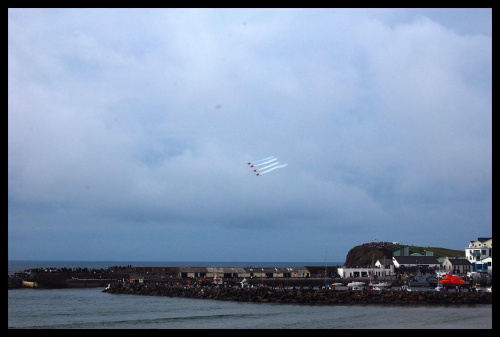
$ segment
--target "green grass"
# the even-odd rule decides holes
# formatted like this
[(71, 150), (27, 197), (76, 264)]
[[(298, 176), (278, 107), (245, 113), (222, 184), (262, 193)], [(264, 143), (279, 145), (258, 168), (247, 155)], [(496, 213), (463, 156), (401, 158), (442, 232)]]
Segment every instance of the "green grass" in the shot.
[[(417, 253), (421, 253), (419, 254), (425, 255), (425, 251), (431, 251), (434, 253), (434, 257), (438, 258), (445, 257), (465, 257), (465, 249), (463, 250), (457, 250), (439, 247), (430, 247), (412, 246), (408, 246), (410, 248), (410, 254)], [(399, 248), (403, 248), (407, 246), (399, 246)]]

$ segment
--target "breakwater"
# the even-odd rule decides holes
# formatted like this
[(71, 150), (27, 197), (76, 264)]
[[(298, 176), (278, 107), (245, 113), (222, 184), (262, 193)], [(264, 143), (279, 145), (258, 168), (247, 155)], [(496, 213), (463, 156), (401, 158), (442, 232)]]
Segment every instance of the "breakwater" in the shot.
[(127, 294), (151, 296), (162, 296), (244, 302), (272, 303), (309, 304), (331, 305), (340, 304), (385, 304), (392, 305), (421, 304), (458, 305), (485, 304), (492, 304), (492, 293), (459, 292), (409, 291), (363, 291), (320, 289), (274, 289), (265, 287), (257, 288), (221, 287), (189, 287), (178, 285), (145, 284), (125, 283), (114, 283), (102, 291), (113, 294)]

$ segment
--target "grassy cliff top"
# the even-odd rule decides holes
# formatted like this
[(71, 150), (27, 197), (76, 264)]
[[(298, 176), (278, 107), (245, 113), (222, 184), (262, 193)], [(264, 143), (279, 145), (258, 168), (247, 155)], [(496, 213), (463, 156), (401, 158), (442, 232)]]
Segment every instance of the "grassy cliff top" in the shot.
[(465, 250), (457, 250), (440, 247), (414, 246), (410, 246), (390, 243), (391, 242), (370, 242), (352, 248), (347, 254), (345, 262), (345, 266), (349, 267), (362, 266), (372, 266), (372, 262), (375, 262), (380, 259), (392, 259), (393, 252), (406, 247), (409, 247), (409, 254), (417, 253), (425, 255), (427, 251), (432, 251), (435, 258), (448, 257), (465, 257)]
[[(434, 253), (434, 257), (438, 258), (445, 257), (465, 257), (465, 249), (463, 250), (457, 250), (440, 247), (428, 247), (412, 246), (408, 246), (410, 249), (410, 254), (417, 253), (421, 253), (419, 254), (425, 255), (425, 251), (431, 251)], [(406, 246), (401, 246), (402, 249)]]

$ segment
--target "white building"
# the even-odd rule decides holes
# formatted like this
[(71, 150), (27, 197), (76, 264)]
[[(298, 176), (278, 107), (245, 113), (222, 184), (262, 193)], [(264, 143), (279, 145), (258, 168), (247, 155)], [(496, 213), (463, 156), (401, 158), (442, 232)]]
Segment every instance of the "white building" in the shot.
[(395, 275), (394, 266), (391, 259), (379, 259), (374, 265), (374, 267), (341, 267), (337, 269), (337, 273), (343, 278), (368, 277), (374, 275), (379, 278), (383, 278), (387, 276), (391, 276)]
[(340, 267), (337, 269), (337, 273), (343, 278), (348, 278), (365, 277), (369, 277), (372, 273), (373, 268), (371, 267)]
[(379, 259), (375, 264), (375, 275), (380, 276), (390, 276), (395, 275), (394, 266), (392, 259)]
[(441, 267), (441, 263), (433, 256), (415, 256), (393, 256), (392, 260), (395, 268), (407, 267), (413, 267), (422, 268), (422, 267), (438, 269)]
[(473, 271), (487, 273), (492, 275), (492, 238), (486, 237), (488, 238), (478, 238), (478, 240), (472, 241), (469, 242), (469, 246), (465, 250), (465, 254), (466, 258), (472, 265)]

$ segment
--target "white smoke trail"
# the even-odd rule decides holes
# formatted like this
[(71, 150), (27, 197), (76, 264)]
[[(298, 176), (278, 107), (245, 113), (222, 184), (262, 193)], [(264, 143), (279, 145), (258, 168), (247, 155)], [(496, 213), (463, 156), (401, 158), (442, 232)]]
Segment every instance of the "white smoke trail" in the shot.
[(260, 163), (251, 165), (251, 167), (253, 167), (267, 164), (272, 162), (276, 160), (277, 160), (277, 158), (273, 158), (273, 159)]
[(276, 163), (271, 164), (261, 168), (255, 169), (254, 172), (260, 170), (264, 170), (273, 166), (280, 164), (280, 162), (276, 162)]
[(256, 161), (250, 162), (249, 161), (248, 165), (254, 164), (253, 165), (263, 162), (261, 161), (265, 161), (275, 158), (275, 156), (272, 156), (262, 159)]
[(289, 164), (284, 164), (282, 165), (273, 167), (263, 172), (259, 172), (258, 175), (260, 175), (274, 170), (280, 168), (287, 166)]

